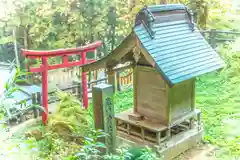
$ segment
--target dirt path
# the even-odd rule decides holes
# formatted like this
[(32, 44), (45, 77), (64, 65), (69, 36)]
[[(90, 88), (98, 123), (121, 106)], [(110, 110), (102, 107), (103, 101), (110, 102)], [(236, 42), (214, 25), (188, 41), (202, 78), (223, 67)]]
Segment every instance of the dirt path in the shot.
[(0, 131), (0, 160), (36, 160), (36, 150), (32, 149), (32, 151), (24, 142), (24, 141), (18, 138), (14, 138), (14, 135), (28, 127), (33, 124), (36, 123), (36, 119), (32, 119), (13, 127), (12, 126), (8, 132), (4, 129), (1, 128)]
[(192, 149), (189, 150), (182, 154), (173, 160), (213, 160), (215, 159), (214, 157), (214, 153), (213, 155), (215, 148), (213, 146), (209, 145), (202, 145), (204, 144), (197, 146)]
[(5, 141), (5, 143), (1, 144), (0, 147), (0, 159), (3, 160), (32, 160), (36, 159), (36, 155), (34, 150), (31, 150), (27, 148), (26, 144), (20, 141), (8, 140), (9, 141)]

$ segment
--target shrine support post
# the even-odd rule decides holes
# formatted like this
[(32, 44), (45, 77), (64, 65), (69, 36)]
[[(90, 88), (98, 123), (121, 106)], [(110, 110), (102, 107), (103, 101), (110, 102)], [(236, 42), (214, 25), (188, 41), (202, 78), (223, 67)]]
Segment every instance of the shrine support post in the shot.
[(116, 82), (117, 82), (116, 74), (112, 69), (108, 69), (107, 71), (108, 79), (108, 84), (114, 85), (113, 86), (113, 88), (114, 94), (117, 90), (117, 86)]

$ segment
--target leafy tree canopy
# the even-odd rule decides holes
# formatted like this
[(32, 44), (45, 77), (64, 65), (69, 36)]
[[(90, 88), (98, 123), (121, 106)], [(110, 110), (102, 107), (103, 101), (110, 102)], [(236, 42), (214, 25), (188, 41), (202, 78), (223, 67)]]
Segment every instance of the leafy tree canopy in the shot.
[[(26, 48), (33, 49), (51, 49), (73, 47), (85, 44), (99, 39), (104, 42), (102, 52), (107, 53), (111, 51), (130, 31), (133, 22), (133, 18), (138, 10), (145, 5), (165, 3), (184, 3), (198, 13), (198, 22), (199, 26), (204, 28), (207, 27), (208, 18), (215, 18), (210, 11), (214, 8), (222, 8), (218, 0), (163, 0), (140, 0), (136, 1), (132, 0), (111, 0), (113, 1), (105, 0), (20, 0), (16, 1), (12, 0), (2, 0), (0, 5), (6, 8), (5, 18), (0, 23), (0, 27), (4, 29), (0, 35), (2, 37), (7, 37), (12, 29), (16, 28), (18, 40), (19, 43)], [(4, 44), (8, 39), (2, 39), (1, 40)], [(214, 21), (210, 21), (211, 25)]]

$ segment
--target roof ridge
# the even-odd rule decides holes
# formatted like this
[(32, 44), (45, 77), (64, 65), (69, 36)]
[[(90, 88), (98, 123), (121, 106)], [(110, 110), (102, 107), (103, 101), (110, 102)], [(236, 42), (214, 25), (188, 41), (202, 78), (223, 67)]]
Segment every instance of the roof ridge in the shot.
[(181, 4), (167, 4), (163, 5), (159, 4), (161, 5), (151, 5), (147, 6), (150, 10), (152, 12), (157, 11), (161, 10), (159, 11), (163, 11), (178, 10), (183, 10), (185, 9), (185, 5)]
[[(143, 25), (144, 28), (147, 32), (151, 39), (154, 39), (155, 35), (155, 33), (153, 25), (158, 23), (156, 22), (159, 21), (160, 23), (164, 22), (179, 21), (180, 19), (185, 20), (184, 22), (189, 24), (189, 26), (193, 32), (195, 29), (195, 25), (193, 21), (193, 15), (191, 11), (192, 10), (189, 10), (187, 6), (180, 4), (172, 4), (170, 5), (161, 5), (149, 6), (145, 6), (137, 13), (135, 21), (135, 27), (141, 25)], [(176, 16), (176, 13), (172, 13), (165, 15), (161, 15), (161, 12), (172, 11), (177, 11), (182, 10), (185, 12), (183, 13), (181, 13)], [(160, 13), (159, 15), (157, 14)]]

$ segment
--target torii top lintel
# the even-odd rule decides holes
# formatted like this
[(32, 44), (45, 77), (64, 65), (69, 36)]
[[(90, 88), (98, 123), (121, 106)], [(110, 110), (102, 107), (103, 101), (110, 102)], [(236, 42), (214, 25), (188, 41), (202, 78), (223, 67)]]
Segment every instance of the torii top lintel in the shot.
[(80, 47), (74, 48), (70, 48), (54, 50), (40, 51), (39, 49), (38, 51), (34, 50), (30, 50), (22, 49), (24, 55), (29, 58), (45, 57), (53, 57), (67, 55), (77, 54), (81, 54), (83, 52), (88, 52), (93, 51), (97, 48), (102, 45), (102, 42), (100, 41), (96, 41), (96, 42)]
[[(52, 70), (61, 68), (65, 68), (70, 67), (79, 66), (90, 63), (96, 61), (94, 60), (87, 60), (86, 57), (86, 53), (89, 52), (94, 51), (103, 44), (102, 43), (101, 41), (96, 41), (96, 42), (80, 47), (74, 48), (60, 49), (56, 50), (52, 50), (40, 51), (22, 49), (23, 55), (27, 58), (33, 59), (40, 58), (41, 58), (45, 65), (45, 67), (44, 68), (42, 64), (40, 67), (41, 68), (32, 68), (31, 66), (30, 71), (33, 72), (43, 72), (43, 70)], [(58, 56), (62, 56), (62, 62), (61, 64), (57, 64), (49, 65), (46, 60), (44, 60), (42, 59), (45, 59), (52, 57), (56, 57)], [(77, 55), (81, 55), (81, 60), (73, 62), (69, 62), (68, 57), (68, 56), (76, 54)], [(46, 63), (44, 62), (45, 61), (46, 61)]]

